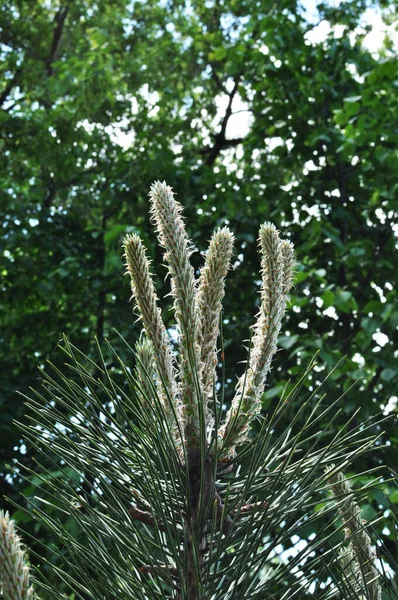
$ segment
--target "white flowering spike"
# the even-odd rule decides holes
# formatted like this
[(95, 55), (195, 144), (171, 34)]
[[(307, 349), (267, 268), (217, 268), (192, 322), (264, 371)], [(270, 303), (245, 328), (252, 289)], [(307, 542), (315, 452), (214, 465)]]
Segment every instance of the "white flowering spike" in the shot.
[(333, 473), (333, 466), (325, 471), (329, 474), (328, 481), (333, 494), (338, 503), (338, 508), (344, 523), (346, 538), (349, 544), (347, 550), (346, 556), (343, 557), (342, 566), (351, 583), (358, 593), (358, 598), (365, 598), (369, 600), (381, 600), (382, 592), (379, 580), (379, 574), (375, 566), (376, 555), (369, 536), (366, 531), (360, 515), (360, 508), (354, 500), (352, 490), (349, 483), (341, 472)]
[(200, 362), (202, 366), (202, 377), (205, 402), (206, 421), (211, 422), (211, 414), (207, 404), (209, 400), (213, 395), (213, 389), (217, 359), (217, 341), (219, 333), (219, 321), (225, 289), (225, 280), (230, 264), (234, 241), (234, 236), (227, 227), (216, 230), (211, 239), (204, 266), (201, 271), (197, 296), (197, 310), (199, 326), (198, 335), (198, 344), (200, 351)]
[(34, 592), (29, 580), (29, 569), (26, 563), (25, 553), (22, 549), (20, 538), (16, 533), (14, 523), (10, 518), (8, 512), (0, 511), (0, 586), (3, 590), (3, 595), (5, 600), (30, 600), (34, 598)]
[(193, 268), (189, 260), (191, 253), (191, 245), (186, 232), (184, 223), (181, 215), (182, 207), (175, 199), (171, 187), (158, 181), (153, 184), (150, 189), (151, 215), (155, 224), (159, 242), (165, 251), (164, 257), (171, 276), (171, 293), (174, 299), (174, 309), (180, 336), (181, 360), (180, 364), (181, 376), (181, 386), (182, 418), (186, 441), (188, 448), (194, 448), (200, 446), (200, 411), (203, 406), (203, 394), (199, 374), (201, 372), (200, 357), (197, 344), (197, 335), (198, 329), (196, 305), (196, 282)]
[(147, 335), (153, 347), (157, 371), (163, 383), (159, 385), (159, 396), (162, 398), (165, 412), (171, 418), (173, 414), (170, 405), (171, 400), (175, 405), (178, 391), (175, 379), (175, 373), (172, 350), (166, 329), (161, 318), (161, 312), (157, 305), (157, 296), (150, 272), (150, 264), (145, 249), (140, 237), (136, 234), (126, 236), (123, 242), (128, 271), (131, 278), (131, 288)]
[(230, 409), (227, 414), (226, 420), (219, 433), (224, 440), (223, 455), (233, 456), (237, 444), (246, 441), (250, 422), (261, 410), (261, 394), (263, 393), (266, 377), (271, 367), (272, 359), (277, 349), (277, 341), (286, 307), (286, 295), (291, 287), (294, 258), (293, 247), (289, 242), (281, 241), (278, 232), (273, 224), (265, 223), (260, 227), (259, 240), (262, 258), (261, 262), (262, 282), (260, 310), (255, 324), (249, 363), (246, 373), (239, 379), (235, 395)]

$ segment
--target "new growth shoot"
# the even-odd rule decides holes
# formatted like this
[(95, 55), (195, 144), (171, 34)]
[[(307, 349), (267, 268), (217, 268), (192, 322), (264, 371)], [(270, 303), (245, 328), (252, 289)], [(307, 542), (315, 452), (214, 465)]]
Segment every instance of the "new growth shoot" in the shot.
[[(150, 191), (151, 214), (160, 245), (164, 250), (164, 257), (170, 276), (174, 311), (179, 334), (180, 352), (178, 362), (174, 357), (166, 329), (162, 321), (146, 251), (138, 235), (128, 235), (124, 241), (125, 256), (136, 306), (142, 322), (145, 335), (153, 350), (152, 366), (158, 394), (162, 400), (165, 414), (179, 422), (171, 422), (177, 449), (183, 447), (186, 455), (201, 447), (202, 438), (208, 451), (209, 440), (216, 439), (218, 448), (217, 460), (228, 460), (235, 455), (237, 445), (247, 441), (250, 424), (261, 411), (261, 397), (277, 346), (277, 342), (292, 281), (294, 258), (293, 244), (281, 239), (274, 225), (265, 222), (260, 228), (259, 239), (262, 279), (260, 310), (253, 328), (252, 346), (246, 372), (239, 380), (231, 407), (217, 432), (213, 431), (215, 419), (213, 413), (213, 392), (215, 388), (220, 316), (225, 287), (225, 279), (230, 265), (235, 235), (226, 227), (217, 230), (211, 238), (204, 265), (197, 280), (190, 259), (192, 248), (182, 216), (182, 207), (175, 199), (172, 189), (163, 182), (154, 182)], [(142, 352), (142, 340), (137, 349)]]

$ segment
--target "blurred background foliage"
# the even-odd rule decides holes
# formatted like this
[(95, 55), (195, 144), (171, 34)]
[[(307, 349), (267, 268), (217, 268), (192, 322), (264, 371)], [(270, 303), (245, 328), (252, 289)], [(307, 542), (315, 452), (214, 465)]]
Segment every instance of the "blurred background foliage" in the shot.
[[(129, 302), (129, 282), (122, 276), (121, 239), (126, 232), (138, 231), (148, 246), (162, 299), (169, 290), (148, 217), (147, 193), (153, 179), (167, 180), (186, 209), (187, 227), (197, 250), (192, 258), (198, 268), (211, 233), (218, 225), (229, 224), (237, 238), (234, 268), (228, 278), (223, 320), (226, 363), (226, 399), (230, 397), (246, 354), (244, 344), (258, 304), (259, 262), (256, 237), (260, 223), (270, 219), (295, 244), (298, 261), (296, 282), (278, 354), (264, 396), (264, 410), (271, 409), (289, 379), (296, 383), (312, 355), (319, 350), (319, 367), (306, 383), (310, 391), (345, 356), (322, 389), (332, 401), (359, 381), (344, 397), (342, 422), (359, 407), (358, 421), (384, 411), (392, 416), (380, 431), (380, 450), (358, 463), (357, 472), (384, 464), (392, 471), (397, 468), (397, 237), (398, 233), (397, 170), (397, 2), (310, 2), (258, 0), (111, 0), (4, 0), (0, 10), (0, 134), (1, 290), (0, 495), (16, 500), (33, 492), (10, 467), (16, 460), (34, 469), (35, 449), (26, 445), (12, 420), (24, 421), (23, 393), (38, 385), (38, 365), (44, 367), (48, 359), (60, 367), (64, 356), (56, 349), (62, 333), (95, 360), (95, 339), (109, 338), (128, 363), (131, 359), (113, 329), (117, 328), (132, 344), (139, 333)], [(387, 508), (383, 494), (370, 494), (364, 510), (367, 518)], [(377, 525), (387, 547), (393, 551), (395, 534), (381, 523)], [(384, 492), (398, 505), (398, 494), (385, 485)], [(23, 520), (22, 512), (13, 513), (18, 523)], [(169, 310), (164, 319), (174, 323)]]

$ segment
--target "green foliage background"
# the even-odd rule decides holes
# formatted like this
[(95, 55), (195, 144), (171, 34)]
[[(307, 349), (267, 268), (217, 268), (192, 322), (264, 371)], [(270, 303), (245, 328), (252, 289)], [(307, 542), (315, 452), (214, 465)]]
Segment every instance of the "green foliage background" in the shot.
[[(256, 241), (259, 224), (268, 219), (296, 244), (299, 269), (281, 345), (264, 398), (264, 409), (275, 403), (288, 380), (296, 381), (315, 351), (320, 351), (319, 379), (346, 355), (324, 388), (331, 401), (360, 378), (360, 382), (345, 398), (343, 409), (346, 416), (361, 407), (359, 420), (381, 411), (396, 394), (398, 375), (396, 348), (398, 320), (397, 279), (397, 131), (398, 111), (396, 47), (388, 34), (376, 55), (363, 44), (367, 29), (362, 20), (369, 6), (380, 12), (390, 30), (397, 16), (397, 3), (341, 2), (337, 7), (319, 2), (316, 23), (297, 1), (211, 0), (77, 1), (5, 0), (0, 10), (1, 37), (0, 134), (1, 292), (0, 494), (16, 500), (27, 485), (9, 470), (15, 459), (34, 468), (35, 449), (25, 445), (12, 420), (24, 420), (23, 398), (15, 394), (38, 384), (37, 365), (62, 364), (63, 355), (55, 349), (63, 331), (80, 350), (95, 358), (95, 339), (109, 338), (122, 355), (131, 360), (112, 329), (117, 327), (132, 344), (139, 334), (130, 310), (128, 281), (122, 278), (121, 239), (126, 232), (138, 231), (148, 246), (161, 285), (164, 273), (154, 237), (148, 237), (147, 191), (154, 178), (168, 181), (185, 207), (189, 232), (198, 250), (192, 257), (196, 267), (202, 263), (201, 254), (214, 227), (228, 223), (237, 236), (235, 268), (228, 278), (224, 315), (227, 393), (235, 388), (235, 365), (246, 357), (244, 346), (258, 303), (258, 259)], [(358, 471), (384, 463), (391, 469), (397, 468), (396, 407), (385, 427), (384, 448), (358, 465)], [(384, 497), (376, 494), (368, 498), (367, 519), (384, 506)], [(330, 27), (324, 41), (311, 43), (311, 32), (319, 24)], [(393, 533), (383, 532), (385, 543), (393, 549)], [(389, 339), (382, 345), (373, 336), (381, 331)], [(317, 385), (316, 375), (306, 385)]]

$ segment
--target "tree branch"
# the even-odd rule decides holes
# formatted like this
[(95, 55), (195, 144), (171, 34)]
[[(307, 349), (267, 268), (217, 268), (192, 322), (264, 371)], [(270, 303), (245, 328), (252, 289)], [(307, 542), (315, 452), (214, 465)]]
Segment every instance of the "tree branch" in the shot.
[(211, 63), (210, 62), (210, 66), (213, 78), (214, 79), (219, 90), (226, 94), (228, 94), (228, 92), (220, 78), (215, 69), (214, 65)]
[(63, 7), (61, 6), (55, 16), (54, 21), (56, 25), (54, 29), (49, 57), (46, 61), (47, 71), (48, 76), (51, 76), (53, 73), (52, 63), (57, 59), (57, 53), (62, 36), (64, 26), (69, 10), (71, 0), (68, 0), (67, 4)]
[(216, 138), (215, 144), (211, 147), (205, 147), (198, 152), (203, 155), (208, 154), (208, 157), (205, 162), (206, 165), (211, 166), (213, 165), (221, 151), (227, 148), (231, 148), (235, 147), (243, 142), (245, 138), (241, 137), (240, 138), (228, 139), (221, 140)]
[(2, 107), (11, 92), (16, 85), (17, 83), (18, 78), (22, 70), (20, 67), (15, 71), (15, 73), (13, 77), (9, 82), (5, 89), (3, 91), (0, 96), (0, 107)]
[[(155, 526), (155, 521), (152, 514), (148, 511), (144, 511), (134, 506), (130, 508), (129, 508), (128, 512), (130, 515), (134, 520), (138, 520), (143, 523), (150, 526)], [(159, 528), (159, 529), (164, 531), (164, 528), (160, 527)]]
[[(212, 166), (222, 150), (228, 147), (233, 147), (241, 143), (244, 138), (226, 139), (226, 131), (229, 120), (232, 114), (232, 105), (238, 88), (240, 76), (238, 76), (230, 93), (228, 93), (228, 102), (226, 110), (221, 122), (221, 127), (219, 132), (214, 137), (214, 143), (212, 147), (202, 149), (200, 154), (208, 154), (205, 164), (208, 166)], [(213, 75), (218, 83), (218, 87), (225, 92), (224, 86), (212, 66)]]
[(154, 574), (158, 569), (163, 570), (170, 574), (173, 579), (177, 579), (177, 577), (178, 573), (176, 568), (165, 564), (158, 564), (157, 563), (156, 568), (152, 565), (142, 565), (139, 569), (141, 572), (150, 574)]

